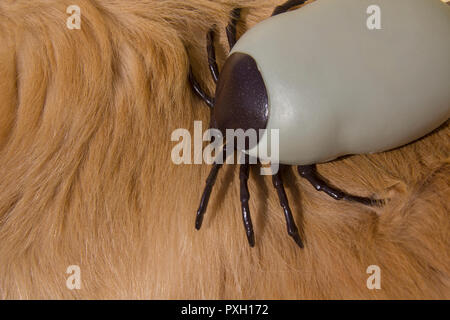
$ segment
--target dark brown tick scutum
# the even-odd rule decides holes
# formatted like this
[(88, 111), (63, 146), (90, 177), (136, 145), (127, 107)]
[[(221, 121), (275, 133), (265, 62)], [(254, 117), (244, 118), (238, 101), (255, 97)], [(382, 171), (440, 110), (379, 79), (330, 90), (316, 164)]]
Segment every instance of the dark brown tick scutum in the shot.
[(227, 59), (220, 76), (217, 86), (215, 98), (214, 115), (218, 128), (225, 135), (225, 129), (242, 129), (245, 131), (249, 129), (255, 129), (258, 133), (260, 129), (265, 129), (267, 125), (269, 111), (268, 108), (268, 97), (266, 87), (263, 79), (255, 61), (250, 55), (236, 52)]

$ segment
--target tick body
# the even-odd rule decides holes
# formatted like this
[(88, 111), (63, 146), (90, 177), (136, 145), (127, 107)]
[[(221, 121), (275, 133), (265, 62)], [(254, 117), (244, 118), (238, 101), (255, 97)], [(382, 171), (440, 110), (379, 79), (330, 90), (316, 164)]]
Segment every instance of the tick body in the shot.
[[(197, 92), (212, 108), (212, 125), (223, 131), (227, 129), (267, 129), (266, 134), (272, 129), (279, 129), (279, 162), (285, 165), (297, 165), (299, 174), (310, 181), (315, 188), (338, 200), (345, 199), (373, 205), (372, 199), (349, 195), (325, 183), (316, 173), (314, 164), (329, 161), (343, 155), (373, 153), (395, 148), (418, 139), (444, 123), (450, 117), (450, 35), (450, 8), (438, 0), (377, 0), (376, 2), (363, 0), (318, 0), (297, 10), (285, 11), (305, 1), (292, 0), (274, 10), (274, 16), (260, 23), (248, 31), (235, 44), (235, 26), (237, 10), (227, 31), (232, 49), (220, 75), (215, 59), (212, 30), (208, 35), (210, 68), (217, 83), (215, 99), (209, 98), (191, 75), (191, 81)], [(277, 174), (272, 178), (286, 217), (288, 232), (301, 247), (301, 241), (284, 191), (281, 175)], [(241, 196), (244, 223), (250, 244), (254, 242), (248, 203), (249, 194), (246, 186), (248, 166), (241, 169)], [(375, 3), (381, 10), (381, 30), (369, 30), (366, 24), (367, 8)], [(197, 222), (202, 219), (217, 172), (220, 167), (216, 165), (208, 181), (197, 216)], [(264, 148), (270, 152), (270, 147), (264, 144), (271, 139), (260, 139), (257, 144), (244, 152), (258, 159), (258, 148)]]
[[(319, 0), (298, 9), (263, 21), (245, 33), (234, 46), (230, 58), (235, 53), (243, 53), (250, 56), (255, 60), (267, 90), (269, 114), (266, 129), (279, 129), (280, 139), (280, 162), (285, 164), (304, 165), (325, 162), (346, 154), (362, 154), (384, 151), (403, 145), (419, 138), (437, 127), (449, 117), (450, 87), (450, 9), (438, 0), (379, 0), (375, 1), (347, 0)], [(367, 7), (375, 2), (380, 7), (382, 28), (378, 30), (369, 30), (366, 25)], [(258, 156), (256, 147), (248, 152), (254, 156)], [(261, 138), (261, 144), (269, 140)]]

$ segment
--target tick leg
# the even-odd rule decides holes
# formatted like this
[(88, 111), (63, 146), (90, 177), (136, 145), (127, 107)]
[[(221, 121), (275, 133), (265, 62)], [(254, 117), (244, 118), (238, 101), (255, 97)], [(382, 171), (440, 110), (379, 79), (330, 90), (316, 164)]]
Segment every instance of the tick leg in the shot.
[(241, 10), (241, 8), (235, 8), (231, 13), (231, 19), (226, 29), (226, 32), (230, 49), (231, 50), (235, 44), (236, 42), (236, 27), (237, 23), (240, 18)]
[(202, 195), (199, 207), (197, 211), (195, 224), (195, 228), (198, 230), (200, 229), (202, 224), (204, 215), (206, 211), (211, 193), (217, 177), (218, 173), (221, 168), (223, 164), (216, 161), (221, 158), (218, 157), (222, 157), (224, 159), (226, 152), (226, 144), (221, 153), (217, 156), (212, 168), (206, 180), (206, 184)]
[(288, 233), (294, 240), (300, 248), (303, 248), (303, 244), (299, 234), (298, 229), (295, 223), (288, 201), (285, 191), (281, 175), (281, 165), (278, 173), (272, 176), (273, 185), (277, 191), (281, 207), (283, 208), (286, 221), (287, 229)]
[(318, 175), (315, 165), (307, 165), (305, 166), (298, 166), (298, 172), (300, 176), (308, 180), (311, 184), (316, 190), (325, 192), (328, 195), (336, 200), (340, 200), (342, 199), (350, 201), (357, 202), (370, 206), (376, 205), (380, 205), (382, 201), (369, 198), (351, 195), (330, 186)]
[(216, 56), (214, 42), (215, 34), (214, 29), (210, 29), (208, 33), (207, 34), (207, 49), (209, 68), (212, 76), (215, 82), (216, 84), (219, 78), (219, 71), (216, 59)]
[[(207, 35), (207, 48), (209, 68), (212, 76), (215, 82), (217, 83), (219, 76), (219, 71), (217, 63), (214, 42), (215, 34), (214, 29), (210, 29)], [(231, 15), (231, 19), (226, 29), (227, 36), (230, 47), (230, 51), (236, 42), (236, 24), (240, 17), (241, 8), (237, 8), (232, 11)], [(191, 67), (189, 73), (189, 80), (193, 89), (200, 98), (212, 109), (214, 105), (214, 99), (210, 96), (203, 90), (193, 74)]]
[(290, 9), (297, 6), (304, 4), (307, 1), (305, 0), (288, 0), (288, 1), (281, 5), (276, 7), (272, 14), (272, 16), (275, 16), (279, 14), (287, 12)]
[[(216, 57), (214, 43), (215, 33), (212, 27), (207, 34), (207, 49), (208, 61), (210, 72), (216, 84), (219, 77), (219, 71), (218, 66), (216, 61)], [(214, 104), (214, 99), (210, 96), (203, 90), (193, 74), (192, 67), (189, 70), (189, 80), (193, 89), (200, 98), (212, 109)]]
[(189, 81), (192, 87), (195, 92), (208, 106), (208, 107), (213, 108), (214, 104), (214, 102), (213, 98), (208, 95), (201, 87), (193, 74), (192, 69), (191, 67), (189, 70)]
[(241, 204), (243, 221), (248, 241), (251, 247), (254, 247), (255, 243), (254, 233), (253, 228), (248, 201), (249, 203), (250, 196), (247, 183), (249, 178), (249, 170), (250, 166), (247, 162), (240, 166), (240, 200)]

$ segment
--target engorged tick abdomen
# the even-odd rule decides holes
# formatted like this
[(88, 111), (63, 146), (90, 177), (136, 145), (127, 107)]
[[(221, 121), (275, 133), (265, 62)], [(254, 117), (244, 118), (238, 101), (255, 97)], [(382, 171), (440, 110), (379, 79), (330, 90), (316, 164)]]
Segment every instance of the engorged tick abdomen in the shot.
[[(286, 164), (310, 164), (328, 161), (345, 154), (359, 154), (385, 151), (413, 141), (428, 133), (446, 121), (450, 115), (450, 7), (437, 0), (319, 0), (291, 12), (267, 19), (246, 32), (236, 44), (230, 54), (239, 53), (247, 54), (255, 60), (264, 82), (268, 98), (268, 114), (267, 129), (280, 129), (279, 162)], [(381, 10), (381, 29), (370, 30), (367, 26), (367, 8), (375, 3)], [(257, 157), (255, 146), (249, 153)], [(265, 140), (261, 139), (259, 146), (264, 147)]]

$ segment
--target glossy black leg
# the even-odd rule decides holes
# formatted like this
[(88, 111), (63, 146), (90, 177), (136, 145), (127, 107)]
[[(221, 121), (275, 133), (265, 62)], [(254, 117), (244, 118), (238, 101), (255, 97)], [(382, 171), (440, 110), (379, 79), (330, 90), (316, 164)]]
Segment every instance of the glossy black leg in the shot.
[(207, 47), (208, 61), (210, 72), (216, 84), (219, 78), (219, 71), (216, 59), (216, 56), (214, 42), (215, 34), (214, 29), (210, 29), (207, 35)]
[(381, 205), (382, 201), (369, 198), (351, 195), (330, 186), (321, 178), (317, 172), (315, 165), (307, 165), (305, 166), (298, 166), (298, 172), (300, 176), (308, 180), (311, 184), (316, 190), (325, 192), (328, 195), (336, 200), (344, 200), (362, 203), (362, 204), (372, 206), (377, 205)]
[[(216, 60), (216, 56), (214, 43), (215, 33), (212, 27), (207, 34), (207, 52), (209, 68), (214, 81), (217, 83), (219, 76), (219, 71), (218, 66)], [(190, 68), (189, 73), (189, 80), (193, 89), (200, 98), (212, 109), (214, 105), (214, 99), (206, 93), (204, 89), (200, 85), (196, 79), (193, 73), (192, 68)]]
[(235, 44), (237, 36), (236, 35), (236, 27), (238, 20), (239, 22), (241, 12), (241, 8), (235, 8), (231, 13), (231, 18), (230, 22), (227, 27), (226, 30), (227, 37), (230, 49), (231, 50)]
[(272, 16), (275, 16), (282, 13), (286, 12), (290, 9), (297, 6), (304, 4), (307, 1), (305, 0), (290, 0), (281, 5), (276, 7), (272, 14)]
[[(219, 77), (219, 70), (216, 59), (216, 55), (214, 43), (215, 33), (212, 27), (207, 34), (207, 48), (209, 68), (212, 76), (216, 84)], [(240, 17), (241, 8), (235, 8), (231, 13), (231, 19), (226, 29), (227, 36), (230, 47), (230, 51), (236, 42), (236, 25)], [(200, 98), (212, 109), (214, 105), (214, 99), (206, 93), (204, 89), (200, 85), (196, 79), (191, 68), (190, 67), (189, 74), (189, 80), (193, 89)]]
[[(216, 160), (206, 180), (206, 184), (202, 195), (199, 207), (197, 211), (195, 225), (195, 227), (198, 231), (200, 229), (202, 224), (204, 215), (206, 211), (211, 193), (217, 177), (217, 175), (223, 164), (221, 163), (217, 163), (217, 160)], [(226, 146), (224, 146), (221, 154), (220, 154), (215, 158), (219, 160), (221, 156), (223, 160), (226, 153)]]
[(281, 174), (281, 165), (278, 173), (272, 176), (273, 185), (278, 193), (280, 204), (283, 209), (286, 221), (287, 229), (288, 233), (294, 240), (300, 248), (303, 248), (303, 243), (300, 237), (299, 232), (293, 217), (285, 191)]
[(208, 106), (208, 107), (213, 108), (214, 104), (214, 99), (207, 94), (201, 87), (198, 82), (195, 78), (192, 71), (192, 67), (189, 70), (189, 81), (194, 91)]
[(255, 242), (253, 227), (252, 222), (250, 214), (249, 203), (250, 196), (248, 186), (249, 172), (250, 166), (247, 162), (240, 166), (240, 199), (244, 226), (248, 241), (250, 246), (254, 248)]

